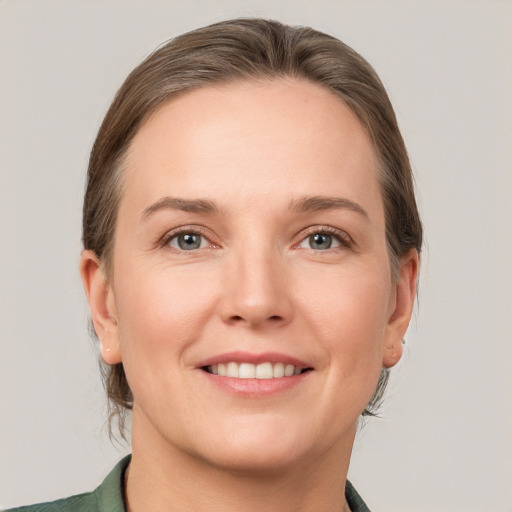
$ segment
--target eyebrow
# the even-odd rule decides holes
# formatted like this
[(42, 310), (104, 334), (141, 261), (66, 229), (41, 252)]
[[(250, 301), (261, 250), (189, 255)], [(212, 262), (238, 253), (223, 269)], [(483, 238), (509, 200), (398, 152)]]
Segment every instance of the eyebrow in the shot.
[(153, 214), (159, 211), (168, 209), (175, 210), (179, 210), (191, 213), (215, 213), (219, 210), (213, 202), (205, 199), (196, 199), (192, 200), (167, 196), (162, 198), (144, 210), (141, 216), (141, 222)]
[(324, 196), (305, 196), (299, 199), (291, 201), (289, 207), (292, 212), (303, 213), (335, 209), (347, 209), (355, 212), (363, 216), (368, 220), (370, 215), (358, 204), (348, 199), (344, 198)]
[[(298, 213), (303, 213), (333, 209), (347, 209), (356, 212), (369, 220), (368, 213), (361, 206), (354, 202), (345, 198), (322, 196), (304, 196), (301, 198), (290, 201), (289, 206), (290, 211)], [(192, 213), (218, 213), (219, 210), (213, 201), (205, 199), (194, 199), (192, 200), (167, 196), (162, 198), (144, 210), (141, 216), (141, 222), (158, 211), (167, 209), (176, 210)]]

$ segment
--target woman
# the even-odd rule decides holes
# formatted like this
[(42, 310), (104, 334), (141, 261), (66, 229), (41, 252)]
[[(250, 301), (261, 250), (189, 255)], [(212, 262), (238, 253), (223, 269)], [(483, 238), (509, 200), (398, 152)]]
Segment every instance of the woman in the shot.
[(386, 91), (368, 63), (340, 41), (308, 28), (293, 28), (266, 20), (245, 19), (222, 22), (178, 37), (160, 48), (130, 74), (118, 93), (102, 125), (91, 154), (84, 205), (82, 254), (80, 269), (100, 347), (108, 396), (123, 431), (125, 410), (132, 410), (132, 456), (121, 461), (96, 491), (24, 510), (172, 511), (195, 510), (363, 511), (368, 509), (346, 478), (359, 416), (374, 411), (382, 395), (389, 369), (398, 362), (415, 297), (422, 234), (408, 158)]

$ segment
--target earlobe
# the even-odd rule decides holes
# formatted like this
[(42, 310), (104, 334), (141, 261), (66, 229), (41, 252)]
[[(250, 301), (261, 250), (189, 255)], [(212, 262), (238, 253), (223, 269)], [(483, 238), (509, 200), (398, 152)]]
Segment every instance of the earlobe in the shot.
[(81, 255), (80, 264), (80, 272), (84, 288), (87, 298), (95, 331), (100, 341), (101, 351), (101, 355), (104, 361), (108, 364), (115, 364), (121, 362), (121, 352), (119, 342), (119, 335), (116, 309), (113, 291), (104, 274), (99, 260), (94, 252), (89, 250), (84, 250)]
[(415, 249), (411, 249), (407, 255), (402, 258), (399, 271), (399, 279), (395, 285), (395, 289), (393, 307), (388, 322), (383, 358), (383, 367), (389, 368), (395, 365), (401, 358), (403, 351), (402, 341), (409, 324), (413, 309), (416, 294), (419, 263), (419, 258), (418, 253)]
[(401, 343), (397, 345), (394, 344), (386, 346), (383, 358), (383, 367), (390, 368), (397, 364), (401, 358), (403, 354), (403, 347)]

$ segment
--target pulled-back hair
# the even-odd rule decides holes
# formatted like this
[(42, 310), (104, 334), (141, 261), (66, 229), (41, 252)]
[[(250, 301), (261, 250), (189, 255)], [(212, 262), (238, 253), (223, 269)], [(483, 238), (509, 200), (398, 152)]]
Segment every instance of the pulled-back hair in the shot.
[[(123, 186), (123, 161), (132, 140), (148, 117), (165, 102), (181, 93), (209, 85), (285, 77), (309, 81), (324, 87), (343, 101), (357, 116), (372, 141), (378, 163), (378, 176), (384, 204), (388, 251), (393, 279), (398, 279), (400, 260), (413, 248), (420, 253), (422, 244), (422, 228), (415, 199), (411, 166), (393, 109), (384, 87), (376, 73), (366, 60), (338, 39), (307, 27), (291, 27), (275, 21), (260, 19), (235, 19), (217, 23), (179, 36), (162, 45), (131, 72), (117, 93), (104, 119), (91, 152), (83, 210), (83, 249), (92, 250), (100, 260), (107, 279), (111, 279), (117, 213)], [(132, 408), (133, 398), (122, 363), (107, 365), (101, 361), (102, 373), (110, 407), (110, 421), (117, 415), (122, 436), (126, 411)], [(383, 369), (375, 392), (363, 415), (374, 415), (381, 401), (388, 378), (388, 370)]]

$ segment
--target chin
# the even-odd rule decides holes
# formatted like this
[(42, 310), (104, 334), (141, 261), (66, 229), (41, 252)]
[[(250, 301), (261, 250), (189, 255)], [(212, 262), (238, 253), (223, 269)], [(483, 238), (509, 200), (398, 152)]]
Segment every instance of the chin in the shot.
[(241, 474), (273, 473), (287, 470), (314, 458), (318, 453), (327, 448), (319, 445), (302, 425), (301, 431), (292, 427), (289, 423), (284, 425), (282, 421), (263, 420), (258, 421), (251, 420), (251, 425), (240, 428), (234, 428), (232, 423), (229, 429), (217, 429), (215, 438), (203, 439), (202, 447), (198, 447), (197, 454), (210, 464), (226, 471)]
[(250, 475), (268, 475), (283, 471), (294, 466), (304, 458), (304, 454), (299, 454), (296, 448), (288, 449), (282, 449), (282, 447), (267, 447), (263, 448), (258, 442), (253, 444), (242, 446), (227, 446), (215, 453), (206, 453), (204, 459), (208, 464), (224, 471), (232, 473)]

